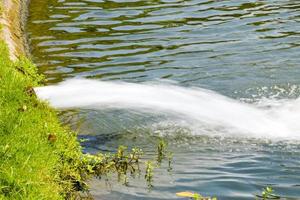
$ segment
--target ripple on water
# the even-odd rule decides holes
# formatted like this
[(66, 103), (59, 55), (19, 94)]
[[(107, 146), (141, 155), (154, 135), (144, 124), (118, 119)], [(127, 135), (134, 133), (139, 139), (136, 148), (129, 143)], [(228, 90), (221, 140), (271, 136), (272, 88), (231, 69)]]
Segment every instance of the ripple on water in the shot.
[[(108, 1), (60, 1), (41, 4), (37, 1), (32, 3), (28, 27), (34, 61), (39, 64), (41, 71), (47, 75), (49, 83), (56, 82), (69, 77), (77, 76), (102, 78), (106, 80), (117, 79), (132, 81), (143, 81), (155, 78), (166, 78), (193, 85), (203, 85), (212, 89), (227, 92), (261, 84), (271, 85), (275, 82), (280, 83), (285, 82), (288, 74), (289, 82), (298, 83), (299, 70), (295, 68), (299, 62), (297, 54), (299, 47), (299, 30), (297, 26), (299, 19), (299, 7), (296, 2), (278, 1), (250, 1), (205, 1), (195, 0), (193, 1)], [(61, 67), (72, 68), (72, 73), (66, 74), (57, 69)], [(114, 72), (119, 69), (110, 65), (115, 62), (118, 67), (126, 67), (123, 73)], [(48, 40), (44, 35), (54, 37)], [(94, 67), (89, 67), (92, 62)], [(112, 72), (107, 75), (106, 71)], [(49, 64), (51, 69), (49, 74)], [(43, 7), (43, 16), (41, 13)]]
[[(186, 86), (202, 86), (245, 101), (259, 104), (263, 107), (274, 106), (265, 98), (294, 98), (299, 96), (300, 59), (299, 55), (300, 47), (300, 7), (297, 1), (278, 0), (252, 1), (237, 0), (229, 1), (195, 0), (161, 0), (157, 1), (127, 0), (61, 0), (44, 1), (32, 0), (28, 25), (28, 31), (33, 59), (50, 84), (74, 77), (85, 77), (104, 80), (118, 80), (134, 82), (151, 81), (157, 79), (175, 80)], [(291, 199), (299, 199), (300, 193), (299, 145), (288, 141), (282, 142), (259, 141), (254, 139), (228, 138), (211, 138), (203, 136), (191, 136), (186, 130), (172, 131), (165, 135), (175, 156), (171, 175), (166, 174), (165, 168), (157, 169), (155, 175), (155, 188), (148, 194), (143, 178), (130, 182), (131, 187), (125, 188), (115, 183), (108, 191), (98, 190), (107, 184), (100, 181), (93, 181), (93, 196), (100, 199), (175, 199), (175, 192), (187, 190), (199, 192), (205, 195), (217, 194), (222, 199), (253, 199), (253, 194), (260, 192), (263, 186), (272, 185), (278, 193)], [(154, 154), (152, 150), (155, 145), (154, 133), (148, 130), (145, 121), (156, 122), (157, 118), (138, 113), (84, 111), (67, 113), (71, 119), (68, 123), (78, 129), (78, 120), (87, 119), (80, 125), (81, 136), (90, 140), (83, 143), (86, 152), (111, 151), (121, 144), (131, 146), (135, 144), (144, 148), (149, 158)], [(137, 126), (141, 127), (136, 131), (132, 130)]]

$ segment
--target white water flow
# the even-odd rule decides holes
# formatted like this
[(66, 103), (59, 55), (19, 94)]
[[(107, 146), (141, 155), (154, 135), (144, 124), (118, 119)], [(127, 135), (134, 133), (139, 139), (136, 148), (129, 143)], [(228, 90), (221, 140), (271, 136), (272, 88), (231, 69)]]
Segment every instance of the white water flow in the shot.
[(176, 116), (188, 122), (196, 134), (211, 134), (206, 130), (215, 130), (210, 133), (212, 134), (231, 135), (239, 135), (245, 137), (256, 137), (280, 139), (300, 139), (300, 99), (283, 101), (280, 106), (272, 107), (273, 106), (260, 108), (258, 105), (244, 103), (224, 96), (212, 91), (200, 88), (187, 88), (169, 84), (141, 84), (121, 82), (105, 82), (93, 80), (79, 79), (74, 79), (63, 82), (58, 85), (35, 88), (35, 90), (39, 98), (49, 101), (52, 106), (62, 109), (71, 108), (80, 108), (105, 109), (109, 108), (126, 109), (133, 109), (155, 113), (164, 113), (172, 116)]

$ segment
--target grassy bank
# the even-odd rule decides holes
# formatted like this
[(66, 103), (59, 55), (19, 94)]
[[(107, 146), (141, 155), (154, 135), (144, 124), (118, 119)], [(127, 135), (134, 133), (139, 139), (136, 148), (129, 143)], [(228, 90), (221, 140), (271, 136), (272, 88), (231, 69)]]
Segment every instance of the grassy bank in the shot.
[(14, 63), (10, 61), (7, 48), (3, 40), (0, 44), (0, 136), (0, 199), (59, 199), (64, 198), (75, 190), (76, 180), (80, 181), (80, 163), (81, 151), (75, 135), (61, 126), (54, 111), (44, 103), (40, 102), (35, 95), (32, 87), (37, 86), (42, 78), (36, 73), (35, 66), (25, 59), (21, 59)]
[[(116, 173), (120, 181), (127, 185), (127, 174), (131, 174), (139, 172), (139, 162), (142, 152), (140, 149), (134, 148), (128, 151), (126, 147), (120, 147), (115, 154), (106, 155), (102, 154), (95, 155), (83, 154), (80, 145), (74, 132), (70, 131), (67, 127), (63, 127), (58, 118), (56, 112), (44, 102), (39, 101), (34, 92), (33, 88), (40, 85), (43, 79), (37, 72), (36, 67), (27, 58), (20, 56), (25, 52), (21, 17), (27, 0), (8, 0), (0, 2), (0, 38), (0, 199), (49, 199), (53, 200), (58, 199), (78, 199), (80, 194), (87, 188), (85, 181), (91, 176), (100, 177), (108, 173)], [(152, 178), (152, 170), (146, 170), (145, 177), (149, 185), (151, 185)]]
[[(86, 188), (85, 180), (91, 176), (100, 177), (109, 173), (115, 173), (123, 184), (128, 185), (128, 174), (140, 173), (140, 169), (139, 164), (142, 153), (142, 149), (134, 148), (128, 151), (126, 147), (120, 146), (115, 154), (100, 154), (96, 155), (82, 154), (81, 148), (75, 134), (62, 126), (57, 117), (56, 112), (45, 103), (38, 100), (34, 92), (33, 87), (38, 86), (42, 78), (36, 71), (36, 67), (24, 58), (13, 63), (9, 58), (8, 50), (4, 42), (0, 42), (0, 136), (0, 199), (68, 199), (80, 198), (79, 191), (84, 191)], [(148, 186), (152, 186), (153, 168), (150, 162), (146, 162), (145, 178)], [(165, 146), (159, 145), (158, 154), (160, 162), (166, 157)]]
[[(126, 185), (128, 183), (127, 174), (139, 173), (139, 162), (142, 151), (136, 147), (128, 151), (126, 147), (121, 146), (114, 154), (105, 155), (101, 154), (96, 155), (82, 154), (81, 148), (75, 134), (61, 125), (57, 117), (55, 110), (51, 109), (47, 104), (38, 100), (34, 92), (33, 87), (38, 86), (42, 78), (36, 71), (36, 67), (24, 58), (13, 63), (9, 58), (8, 51), (4, 42), (0, 42), (0, 140), (0, 199), (70, 199), (79, 198), (79, 191), (86, 189), (85, 180), (91, 176), (100, 177), (108, 173), (116, 173), (121, 181)], [(152, 170), (147, 168), (145, 175), (146, 180), (151, 186), (152, 178)], [(164, 148), (161, 148), (159, 155), (164, 156)]]
[[(83, 170), (82, 156), (80, 146), (75, 135), (66, 128), (61, 126), (55, 111), (46, 104), (38, 100), (32, 88), (38, 85), (43, 78), (37, 74), (36, 67), (30, 62), (24, 58), (15, 59), (22, 54), (23, 45), (22, 32), (22, 14), (21, 10), (27, 2), (22, 0), (12, 1), (7, 0), (0, 3), (0, 45), (0, 199), (58, 199), (73, 198), (82, 183), (82, 178), (85, 174)], [(16, 60), (13, 63), (12, 58)]]

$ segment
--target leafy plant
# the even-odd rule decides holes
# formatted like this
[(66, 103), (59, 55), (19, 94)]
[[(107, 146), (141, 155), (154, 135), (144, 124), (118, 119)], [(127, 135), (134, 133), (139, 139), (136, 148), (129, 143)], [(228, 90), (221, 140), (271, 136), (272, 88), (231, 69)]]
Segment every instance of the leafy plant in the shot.
[(118, 176), (119, 181), (123, 180), (124, 185), (128, 185), (128, 180), (127, 175), (128, 173), (133, 174), (137, 172), (139, 173), (139, 162), (140, 158), (143, 153), (141, 149), (135, 148), (131, 149), (129, 152), (125, 146), (120, 146), (115, 154), (99, 154), (97, 155), (85, 154), (82, 159), (82, 169), (86, 172), (88, 176), (95, 176), (100, 178), (104, 175), (107, 175), (108, 173), (112, 173), (116, 172)]
[(158, 161), (159, 165), (166, 156), (166, 151), (167, 143), (161, 138), (160, 137), (157, 147), (157, 163)]
[(172, 152), (168, 152), (167, 156), (168, 160), (168, 170), (167, 168), (168, 172), (171, 172), (173, 168), (172, 168), (173, 154)]
[(147, 182), (149, 190), (150, 189), (153, 187), (153, 170), (154, 168), (151, 161), (148, 161), (144, 164), (146, 164), (146, 167), (145, 178)]
[(272, 187), (268, 186), (268, 187), (263, 188), (263, 190), (261, 194), (262, 195), (256, 195), (257, 198), (256, 199), (268, 200), (271, 199), (280, 199), (280, 196), (275, 194), (274, 195), (274, 191)]

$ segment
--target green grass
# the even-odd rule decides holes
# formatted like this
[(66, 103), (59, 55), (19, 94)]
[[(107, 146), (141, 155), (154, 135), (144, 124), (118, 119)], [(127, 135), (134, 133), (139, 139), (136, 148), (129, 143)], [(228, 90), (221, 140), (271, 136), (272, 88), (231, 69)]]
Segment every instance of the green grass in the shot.
[[(44, 102), (39, 101), (34, 92), (33, 87), (38, 86), (43, 79), (37, 72), (35, 66), (25, 58), (23, 58), (16, 62), (10, 61), (7, 48), (4, 42), (0, 42), (0, 156), (0, 199), (36, 199), (40, 200), (45, 199), (76, 199), (80, 198), (80, 192), (84, 191), (88, 188), (85, 182), (91, 176), (100, 177), (112, 173), (118, 174), (119, 181), (122, 181), (126, 185), (129, 174), (139, 173), (139, 166), (142, 150), (135, 148), (128, 150), (127, 147), (120, 146), (118, 150), (113, 154), (101, 154), (95, 155), (83, 154), (79, 143), (75, 134), (59, 122), (56, 112)], [(161, 139), (157, 157), (161, 156), (159, 163), (164, 157), (166, 145)], [(153, 169), (146, 171), (145, 180), (150, 183), (147, 179), (147, 174), (152, 174)]]
[(15, 63), (10, 61), (7, 48), (4, 42), (0, 40), (0, 146), (0, 199), (61, 199), (66, 198), (76, 190), (75, 185), (81, 181), (80, 171), (81, 159), (82, 155), (80, 147), (75, 135), (60, 124), (55, 111), (46, 104), (38, 100), (31, 87), (37, 86), (43, 78), (36, 73), (36, 67), (27, 60), (23, 59)]

